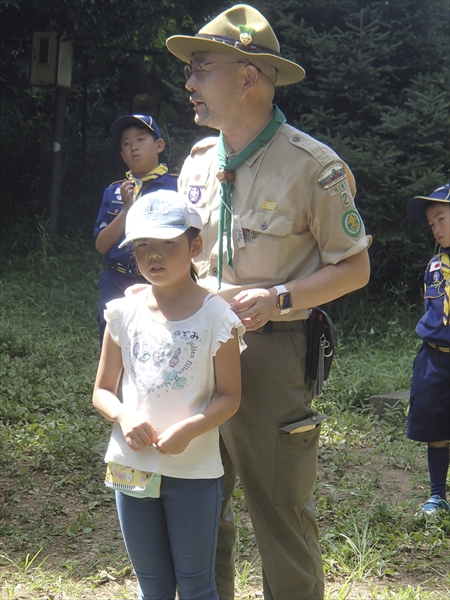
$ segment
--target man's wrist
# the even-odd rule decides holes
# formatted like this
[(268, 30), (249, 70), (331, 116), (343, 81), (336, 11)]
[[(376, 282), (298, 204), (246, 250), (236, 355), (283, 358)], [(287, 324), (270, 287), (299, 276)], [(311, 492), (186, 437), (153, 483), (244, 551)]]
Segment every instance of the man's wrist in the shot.
[(276, 294), (276, 306), (279, 314), (283, 315), (287, 314), (291, 311), (293, 306), (291, 294), (284, 284), (273, 286)]

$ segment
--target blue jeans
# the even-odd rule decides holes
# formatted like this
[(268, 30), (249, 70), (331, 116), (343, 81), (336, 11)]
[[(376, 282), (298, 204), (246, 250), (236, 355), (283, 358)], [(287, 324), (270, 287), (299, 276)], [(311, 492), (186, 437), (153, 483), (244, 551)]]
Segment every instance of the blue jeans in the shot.
[(120, 524), (126, 547), (138, 581), (139, 591), (139, 600), (174, 600), (177, 587), (180, 600), (218, 600), (214, 569), (221, 502), (223, 497), (221, 479), (181, 479), (162, 476), (160, 498), (135, 498), (116, 491), (116, 501)]

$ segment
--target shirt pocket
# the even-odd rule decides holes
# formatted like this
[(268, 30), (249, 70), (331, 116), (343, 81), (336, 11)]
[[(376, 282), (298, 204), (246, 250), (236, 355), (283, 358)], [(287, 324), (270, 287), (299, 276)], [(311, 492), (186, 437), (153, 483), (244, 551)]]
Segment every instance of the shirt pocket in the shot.
[(291, 215), (270, 210), (249, 212), (241, 216), (241, 225), (244, 233), (245, 247), (238, 250), (235, 260), (235, 272), (238, 278), (247, 281), (260, 281), (275, 280), (283, 283), (291, 270), (292, 264), (296, 262), (295, 257), (295, 243), (293, 234), (294, 222)]

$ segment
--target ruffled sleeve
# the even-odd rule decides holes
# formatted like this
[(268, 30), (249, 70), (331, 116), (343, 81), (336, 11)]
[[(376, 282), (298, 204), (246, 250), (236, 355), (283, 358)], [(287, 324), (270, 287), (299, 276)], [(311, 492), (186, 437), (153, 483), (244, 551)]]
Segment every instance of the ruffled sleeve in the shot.
[(243, 339), (243, 336), (245, 332), (245, 327), (235, 313), (227, 306), (224, 313), (222, 323), (217, 335), (216, 338), (213, 349), (213, 356), (215, 356), (221, 344), (226, 342), (234, 337), (233, 328), (235, 330), (238, 337), (240, 353), (242, 353), (247, 347)]
[(111, 301), (106, 304), (106, 308), (104, 312), (104, 317), (107, 324), (107, 328), (112, 338), (117, 345), (121, 346), (121, 334), (123, 327), (123, 311), (126, 298), (119, 298)]

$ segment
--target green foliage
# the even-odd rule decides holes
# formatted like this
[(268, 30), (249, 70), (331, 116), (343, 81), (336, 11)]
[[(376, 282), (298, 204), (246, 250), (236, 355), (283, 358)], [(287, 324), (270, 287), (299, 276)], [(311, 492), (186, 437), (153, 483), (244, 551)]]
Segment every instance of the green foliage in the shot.
[[(98, 444), (103, 425), (94, 414), (89, 401), (91, 393), (98, 349), (92, 342), (96, 340), (95, 323), (95, 303), (91, 292), (96, 289), (100, 264), (92, 249), (84, 242), (77, 243), (64, 239), (52, 241), (42, 227), (41, 235), (27, 241), (33, 249), (23, 260), (11, 247), (9, 259), (5, 256), (1, 283), (0, 364), (1, 383), (0, 388), (1, 447), (14, 455), (24, 456), (24, 463), (31, 468), (48, 470), (61, 463), (68, 471), (73, 468), (71, 461), (78, 457), (82, 446), (88, 462), (93, 460), (92, 451)], [(9, 432), (11, 427), (18, 429), (12, 438)]]

